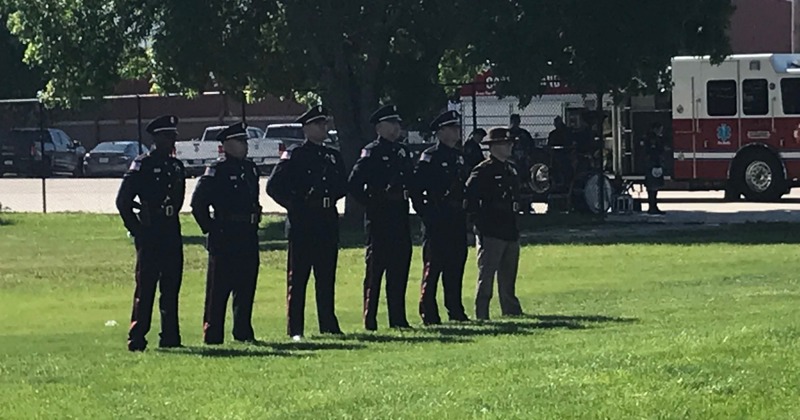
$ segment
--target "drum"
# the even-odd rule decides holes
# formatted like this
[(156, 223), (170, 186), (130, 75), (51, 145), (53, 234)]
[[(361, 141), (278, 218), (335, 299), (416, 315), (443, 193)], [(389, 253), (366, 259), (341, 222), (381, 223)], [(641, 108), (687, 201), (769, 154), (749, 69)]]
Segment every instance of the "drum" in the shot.
[(574, 210), (583, 213), (601, 214), (601, 210), (599, 190), (602, 182), (602, 188), (603, 212), (607, 213), (612, 208), (612, 202), (613, 188), (611, 182), (604, 174), (594, 171), (580, 173), (574, 180), (571, 199)]

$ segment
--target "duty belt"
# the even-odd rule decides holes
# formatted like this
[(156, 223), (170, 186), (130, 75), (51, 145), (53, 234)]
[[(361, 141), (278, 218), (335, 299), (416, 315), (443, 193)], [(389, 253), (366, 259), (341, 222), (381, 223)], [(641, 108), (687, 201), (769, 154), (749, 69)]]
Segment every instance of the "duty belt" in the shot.
[(306, 203), (307, 206), (313, 208), (318, 208), (327, 209), (333, 207), (334, 201), (329, 197), (322, 197), (320, 198), (316, 198), (307, 200)]
[(402, 192), (390, 193), (386, 194), (386, 199), (390, 201), (406, 201), (409, 199), (409, 195), (408, 190), (403, 190)]
[(221, 217), (222, 221), (234, 222), (238, 223), (259, 224), (260, 213), (251, 213), (249, 214), (227, 214)]

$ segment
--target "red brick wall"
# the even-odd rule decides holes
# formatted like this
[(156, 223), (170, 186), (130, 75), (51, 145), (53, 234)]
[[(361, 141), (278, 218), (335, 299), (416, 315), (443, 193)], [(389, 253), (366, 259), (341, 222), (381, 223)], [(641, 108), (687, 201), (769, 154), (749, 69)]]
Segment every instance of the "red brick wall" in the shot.
[(734, 0), (734, 4), (737, 8), (732, 17), (730, 31), (731, 45), (734, 53), (791, 53), (791, 3), (786, 0)]

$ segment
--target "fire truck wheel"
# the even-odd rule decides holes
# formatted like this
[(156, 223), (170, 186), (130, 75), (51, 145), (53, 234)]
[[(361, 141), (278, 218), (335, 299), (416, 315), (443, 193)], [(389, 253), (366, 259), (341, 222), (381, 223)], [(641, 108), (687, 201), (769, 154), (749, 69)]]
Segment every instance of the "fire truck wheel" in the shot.
[(779, 200), (785, 191), (785, 180), (782, 165), (778, 158), (772, 153), (766, 150), (755, 150), (742, 156), (737, 161), (732, 172), (732, 180), (748, 201), (762, 202)]

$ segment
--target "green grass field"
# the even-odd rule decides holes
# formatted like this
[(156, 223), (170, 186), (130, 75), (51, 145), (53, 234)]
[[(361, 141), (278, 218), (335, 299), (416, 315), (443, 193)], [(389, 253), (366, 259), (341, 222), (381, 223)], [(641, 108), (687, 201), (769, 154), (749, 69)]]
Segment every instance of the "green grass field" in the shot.
[[(130, 353), (124, 349), (133, 287), (134, 250), (117, 217), (79, 214), (35, 215), (3, 214), (0, 226), (0, 419), (261, 418), (434, 419), (494, 418), (543, 419), (602, 418), (782, 419), (800, 417), (800, 302), (798, 250), (799, 225), (756, 225), (672, 233), (661, 237), (614, 237), (613, 231), (593, 243), (569, 244), (544, 238), (523, 248), (518, 293), (529, 318), (499, 320), (497, 302), (493, 302), (495, 321), (486, 324), (388, 332), (383, 302), (378, 333), (363, 333), (360, 327), (360, 299), (364, 252), (354, 244), (341, 251), (336, 306), (346, 337), (339, 340), (316, 337), (312, 290), (309, 294), (306, 342), (292, 343), (285, 336), (285, 251), (275, 234), (281, 227), (274, 223), (267, 231), (255, 307), (254, 325), (263, 345), (253, 346), (229, 343), (211, 349), (200, 344), (206, 256), (195, 223), (184, 218), (184, 234), (188, 236), (181, 313), (185, 350)], [(411, 320), (419, 326), (416, 305), (421, 267), (420, 249), (416, 247), (407, 302)], [(467, 265), (464, 301), (470, 313), (476, 273), (473, 248)], [(151, 345), (157, 341), (158, 327), (149, 335)]]

